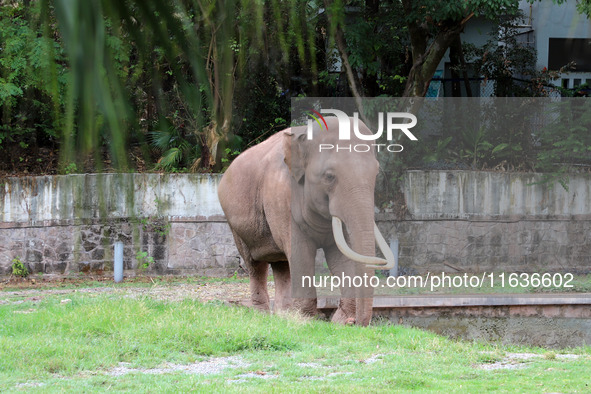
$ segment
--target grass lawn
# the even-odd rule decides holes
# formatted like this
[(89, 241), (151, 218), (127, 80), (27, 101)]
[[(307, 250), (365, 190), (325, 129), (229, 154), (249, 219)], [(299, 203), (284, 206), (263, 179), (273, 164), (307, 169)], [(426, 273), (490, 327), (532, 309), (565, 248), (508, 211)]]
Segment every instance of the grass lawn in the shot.
[(307, 320), (295, 315), (281, 316), (266, 315), (244, 308), (225, 306), (218, 302), (204, 303), (194, 300), (175, 302), (158, 301), (148, 297), (132, 298), (110, 293), (78, 293), (54, 294), (38, 299), (22, 299), (0, 305), (0, 392), (97, 391), (171, 392), (195, 390), (208, 392), (245, 391), (347, 392), (412, 391), (481, 392), (485, 391), (554, 392), (589, 392), (591, 388), (591, 347), (562, 351), (453, 341), (427, 332), (390, 325), (379, 325), (368, 327), (344, 327), (320, 321)]

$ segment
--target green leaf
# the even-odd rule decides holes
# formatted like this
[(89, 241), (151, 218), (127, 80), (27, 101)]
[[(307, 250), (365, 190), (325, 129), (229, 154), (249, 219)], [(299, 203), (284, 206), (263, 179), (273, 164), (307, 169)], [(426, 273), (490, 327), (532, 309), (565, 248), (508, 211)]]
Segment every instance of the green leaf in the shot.
[(492, 150), (493, 155), (494, 154), (503, 150), (509, 146), (509, 144), (507, 143), (502, 143), (498, 145)]

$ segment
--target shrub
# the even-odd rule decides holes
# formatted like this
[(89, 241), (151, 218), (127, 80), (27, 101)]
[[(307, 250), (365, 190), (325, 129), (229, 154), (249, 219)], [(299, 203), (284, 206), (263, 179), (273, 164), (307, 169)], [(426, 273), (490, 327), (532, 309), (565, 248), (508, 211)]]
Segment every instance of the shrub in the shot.
[(21, 277), (26, 278), (29, 274), (29, 272), (27, 268), (21, 260), (17, 257), (12, 260), (12, 274)]

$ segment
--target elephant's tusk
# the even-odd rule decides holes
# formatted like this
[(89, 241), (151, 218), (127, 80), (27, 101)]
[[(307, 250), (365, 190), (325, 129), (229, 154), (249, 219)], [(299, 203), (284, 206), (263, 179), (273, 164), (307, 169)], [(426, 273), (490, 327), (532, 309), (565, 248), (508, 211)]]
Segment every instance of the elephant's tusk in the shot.
[(390, 269), (394, 267), (395, 263), (394, 256), (392, 252), (389, 248), (386, 242), (375, 223), (374, 224), (374, 235), (377, 243), (386, 260), (378, 257), (364, 256), (352, 250), (347, 244), (343, 233), (342, 222), (339, 218), (332, 216), (332, 225), (335, 242), (339, 250), (347, 257), (356, 262), (366, 264), (367, 268), (378, 269)]
[(376, 269), (388, 269), (386, 270), (392, 269), (395, 265), (396, 261), (393, 253), (374, 221), (374, 232), (375, 238), (379, 248), (386, 260), (386, 265), (377, 267)]

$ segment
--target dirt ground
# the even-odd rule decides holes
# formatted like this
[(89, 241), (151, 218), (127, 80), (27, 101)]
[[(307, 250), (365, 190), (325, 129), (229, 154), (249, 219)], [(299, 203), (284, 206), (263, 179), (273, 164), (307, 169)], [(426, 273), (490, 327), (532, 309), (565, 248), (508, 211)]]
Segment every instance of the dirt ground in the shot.
[[(205, 302), (210, 302), (214, 301), (235, 304), (249, 299), (249, 283), (245, 280), (219, 280), (189, 277), (187, 278), (166, 276), (153, 278), (148, 276), (140, 276), (126, 279), (120, 284), (114, 284), (112, 277), (93, 277), (89, 276), (80, 278), (29, 278), (25, 279), (12, 277), (0, 280), (0, 304), (16, 303), (42, 300), (45, 296), (58, 294), (66, 298), (69, 294), (82, 293), (94, 294), (99, 293), (110, 293), (114, 295), (129, 297), (151, 297), (158, 300), (169, 301), (177, 301), (185, 299), (193, 299)], [(273, 282), (269, 282), (269, 292), (272, 297), (274, 293)]]

